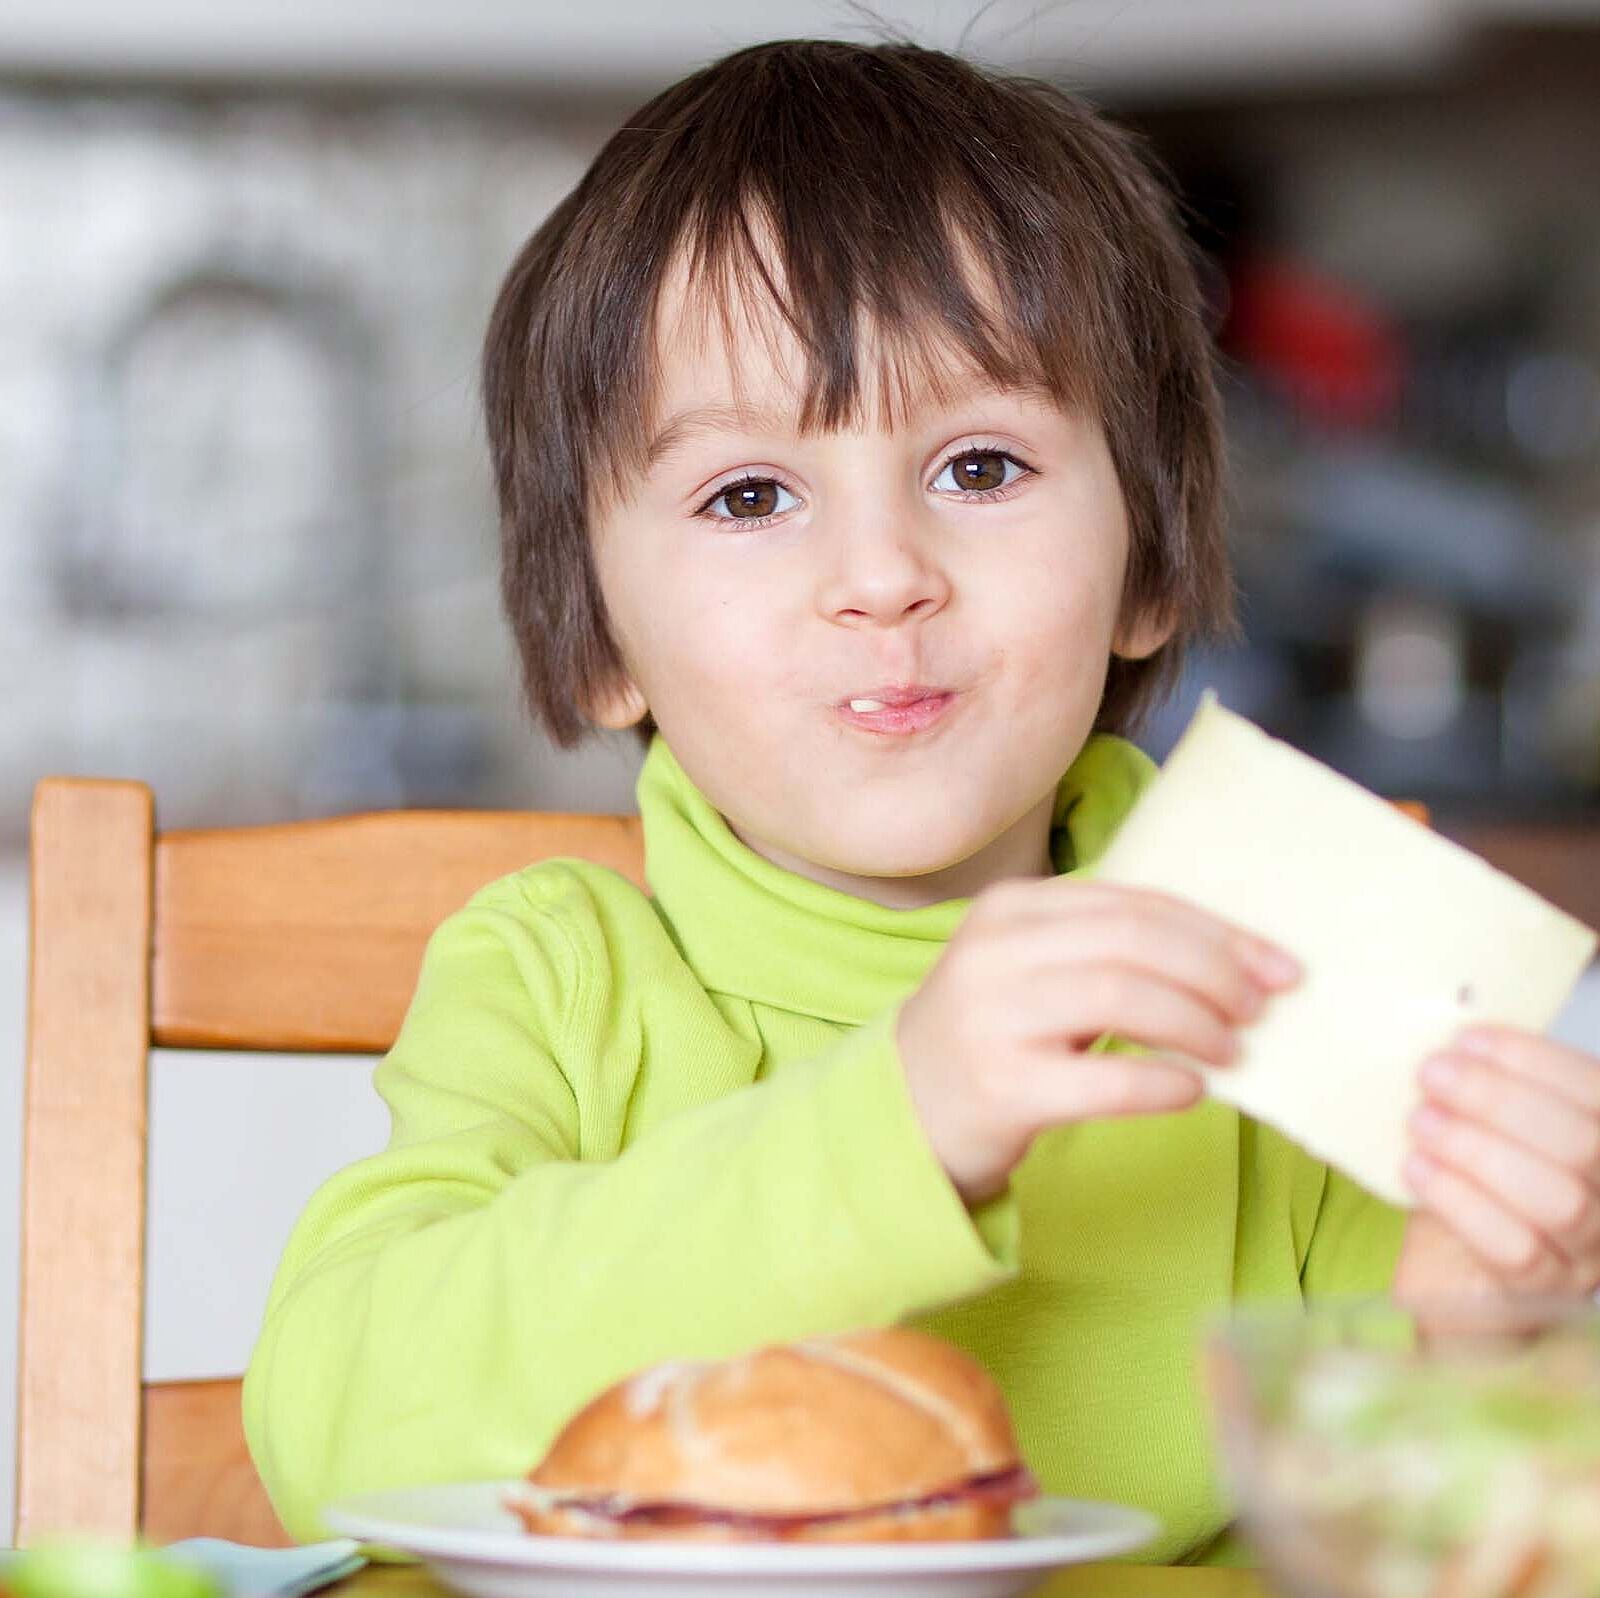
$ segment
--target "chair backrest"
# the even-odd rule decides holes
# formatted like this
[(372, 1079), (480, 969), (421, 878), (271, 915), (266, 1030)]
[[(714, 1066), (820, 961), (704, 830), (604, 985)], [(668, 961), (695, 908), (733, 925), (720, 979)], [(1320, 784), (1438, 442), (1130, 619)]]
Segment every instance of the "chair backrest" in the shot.
[(538, 859), (565, 855), (593, 859), (644, 882), (638, 817), (494, 812), (401, 811), (259, 827), (156, 833), (151, 791), (137, 782), (49, 778), (38, 785), (33, 803), (15, 1538), (20, 1546), (61, 1531), (160, 1541), (205, 1534), (260, 1544), (286, 1542), (244, 1448), (237, 1380), (150, 1384), (142, 1381), (148, 1051), (152, 1045), (243, 1050), (384, 1052), (402, 1021), (429, 932), (484, 883)]
[(644, 885), (638, 817), (492, 812), (401, 811), (269, 826), (157, 833), (150, 790), (135, 782), (56, 778), (39, 783), (32, 813), (29, 1017), (25, 1083), (22, 1272), (15, 1540), (22, 1546), (59, 1531), (164, 1541), (204, 1534), (258, 1544), (287, 1542), (245, 1450), (237, 1380), (148, 1384), (142, 1380), (148, 1050), (153, 1046), (242, 1050), (384, 1052), (399, 1030), (429, 932), (484, 883), (538, 859), (574, 855), (610, 865)]

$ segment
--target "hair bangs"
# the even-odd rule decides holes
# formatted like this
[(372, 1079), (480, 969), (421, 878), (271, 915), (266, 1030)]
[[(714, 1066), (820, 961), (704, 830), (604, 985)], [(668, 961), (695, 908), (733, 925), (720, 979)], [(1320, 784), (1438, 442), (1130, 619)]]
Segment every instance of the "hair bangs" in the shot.
[[(861, 233), (853, 249), (816, 258), (808, 247), (812, 219), (791, 209), (781, 225), (771, 196), (753, 192), (722, 215), (707, 215), (683, 243), (688, 265), (686, 304), (695, 336), (720, 336), (735, 375), (738, 354), (754, 337), (769, 364), (786, 367), (797, 345), (804, 365), (793, 377), (800, 434), (879, 426), (897, 430), (918, 408), (951, 406), (980, 386), (1045, 394), (1066, 408), (1095, 399), (1088, 367), (1076, 351), (1044, 350), (1027, 322), (1028, 295), (980, 264), (997, 256), (992, 241), (974, 237), (944, 211), (936, 246), (905, 252), (891, 232)], [(871, 195), (860, 197), (863, 213), (883, 215)]]

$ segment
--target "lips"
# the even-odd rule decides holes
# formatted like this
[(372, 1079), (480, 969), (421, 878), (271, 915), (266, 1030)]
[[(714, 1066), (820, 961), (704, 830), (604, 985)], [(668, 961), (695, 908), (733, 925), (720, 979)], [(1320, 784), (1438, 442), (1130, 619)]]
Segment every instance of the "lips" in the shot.
[(895, 684), (881, 686), (847, 696), (842, 703), (853, 708), (876, 709), (887, 707), (898, 708), (918, 702), (924, 699), (948, 694), (949, 690), (936, 686)]
[(850, 695), (836, 707), (845, 722), (868, 731), (883, 734), (906, 734), (924, 730), (940, 720), (956, 696), (954, 690), (935, 686), (895, 684), (882, 686)]

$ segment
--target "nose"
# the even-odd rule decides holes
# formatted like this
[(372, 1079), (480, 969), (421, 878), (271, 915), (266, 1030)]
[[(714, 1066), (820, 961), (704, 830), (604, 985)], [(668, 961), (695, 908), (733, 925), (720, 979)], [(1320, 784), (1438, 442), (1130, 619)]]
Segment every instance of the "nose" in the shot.
[(819, 606), (829, 619), (850, 626), (893, 626), (908, 617), (926, 617), (937, 613), (950, 599), (950, 577), (932, 542), (933, 529), (923, 527), (913, 514), (892, 511), (875, 516), (854, 516), (839, 532), (831, 565), (819, 588)]

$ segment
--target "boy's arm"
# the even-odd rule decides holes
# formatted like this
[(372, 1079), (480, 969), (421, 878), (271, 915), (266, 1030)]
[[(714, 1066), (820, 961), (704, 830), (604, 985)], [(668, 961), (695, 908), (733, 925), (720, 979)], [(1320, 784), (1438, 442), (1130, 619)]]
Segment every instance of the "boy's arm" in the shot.
[[(970, 1216), (925, 1141), (904, 1087), (889, 1014), (850, 1033), (823, 1054), (667, 1119), (613, 1159), (582, 1160), (577, 1096), (565, 1073), (576, 946), (560, 927), (510, 913), (482, 895), (434, 933), (404, 1027), (377, 1078), (395, 1118), (391, 1148), (325, 1183), (298, 1224), (277, 1275), (245, 1385), (245, 1424), (253, 1456), (286, 1529), (303, 1540), (323, 1536), (320, 1508), (346, 1493), (400, 1483), (520, 1475), (533, 1465), (560, 1424), (586, 1399), (627, 1372), (666, 1357), (722, 1357), (758, 1343), (895, 1320), (984, 1290), (1014, 1274), (1014, 1214), (1009, 1196)], [(624, 1117), (632, 1080), (609, 1084), (604, 1114)]]
[(1407, 1212), (1371, 1194), (1346, 1175), (1330, 1166), (1301, 1274), (1302, 1294), (1307, 1301), (1330, 1297), (1384, 1296), (1391, 1291), (1407, 1223)]

